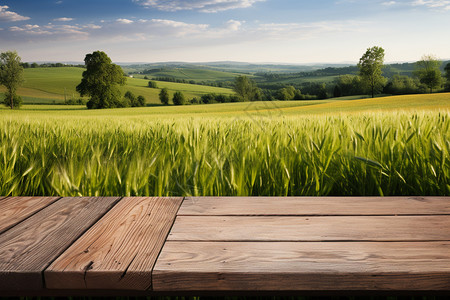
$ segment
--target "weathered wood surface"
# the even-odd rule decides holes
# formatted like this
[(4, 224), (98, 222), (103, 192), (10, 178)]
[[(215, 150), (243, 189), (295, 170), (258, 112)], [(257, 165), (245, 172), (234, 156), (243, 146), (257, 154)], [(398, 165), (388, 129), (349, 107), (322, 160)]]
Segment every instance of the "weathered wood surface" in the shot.
[(257, 291), (266, 290), (270, 291), (283, 290), (291, 291), (332, 290), (450, 290), (450, 242), (380, 243), (334, 243), (256, 242), (167, 242), (155, 268), (154, 275), (154, 291), (197, 291), (212, 290)]
[(450, 216), (419, 216), (413, 217), (407, 216), (389, 217), (375, 216), (329, 217), (270, 217), (262, 216), (258, 217), (236, 216), (179, 216), (176, 221), (168, 237), (169, 241), (306, 241), (433, 241), (450, 241)]
[(444, 291), (450, 294), (450, 197), (295, 197), (291, 198), (275, 197), (204, 197), (178, 198), (138, 197), (114, 198), (50, 198), (28, 197), (20, 198), (0, 198), (0, 244), (0, 290), (12, 294), (27, 291), (34, 295), (50, 291), (50, 293), (108, 291), (119, 293), (130, 291), (152, 295), (156, 293), (226, 291), (230, 292), (285, 291)]
[(393, 215), (429, 215), (446, 214), (450, 215), (450, 202), (449, 197), (187, 197), (179, 211), (178, 215), (183, 216), (195, 215), (214, 216), (228, 216), (237, 215), (241, 216), (250, 215), (284, 216), (295, 215), (324, 216), (336, 216), (343, 215), (347, 216), (360, 215), (382, 216)]
[(1, 233), (7, 230), (40, 210), (56, 201), (60, 197), (10, 197), (6, 198), (0, 198), (0, 233)]
[(387, 198), (343, 197), (320, 198), (304, 197), (295, 198), (269, 197), (258, 198), (226, 197), (199, 197), (186, 199), (179, 211), (177, 218), (155, 267), (153, 275), (154, 291), (215, 291), (253, 291), (370, 290), (418, 290), (423, 291), (450, 290), (450, 203), (448, 197), (391, 197)]
[(146, 290), (151, 288), (153, 267), (172, 225), (183, 198), (150, 198), (124, 198), (107, 214), (56, 260), (45, 272), (45, 281), (48, 288), (53, 289), (111, 289)]
[(107, 211), (116, 203), (119, 198), (107, 197), (97, 198), (63, 198), (35, 214), (21, 223), (0, 235), (0, 290), (39, 290), (43, 288), (43, 282), (42, 273), (49, 264), (69, 246)]

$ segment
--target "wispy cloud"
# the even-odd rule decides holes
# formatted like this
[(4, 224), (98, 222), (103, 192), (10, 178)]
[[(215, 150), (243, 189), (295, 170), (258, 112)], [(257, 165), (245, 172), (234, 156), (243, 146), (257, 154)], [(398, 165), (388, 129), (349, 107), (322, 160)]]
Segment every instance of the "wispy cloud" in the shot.
[(49, 23), (49, 24), (40, 26), (36, 24), (28, 24), (20, 26), (13, 26), (9, 27), (9, 31), (11, 35), (8, 38), (12, 40), (17, 39), (23, 39), (27, 42), (32, 41), (53, 40), (70, 39), (74, 39), (78, 40), (87, 38), (89, 34), (83, 29), (88, 28), (84, 26), (66, 25), (57, 25)]
[(132, 20), (127, 19), (123, 18), (120, 18), (115, 21), (122, 24), (131, 24), (135, 22)]
[(53, 21), (66, 22), (74, 20), (74, 18), (63, 17), (59, 18), (53, 19)]
[(365, 23), (364, 22), (346, 21), (323, 21), (321, 22), (289, 23), (270, 23), (260, 24), (256, 30), (259, 34), (276, 39), (306, 39), (314, 37), (320, 37), (324, 34), (342, 32), (357, 32), (363, 30)]
[(416, 0), (412, 2), (413, 7), (414, 6), (424, 6), (429, 8), (436, 9), (450, 10), (450, 1), (448, 0)]
[(1, 6), (0, 4), (0, 21), (8, 22), (21, 21), (28, 20), (31, 18), (24, 16), (22, 16), (14, 12), (7, 10), (10, 8), (7, 6)]
[(266, 1), (264, 0), (192, 0), (188, 1), (182, 0), (132, 0), (141, 5), (154, 8), (165, 11), (195, 10), (202, 12), (209, 13), (213, 13), (233, 9), (250, 7), (257, 2)]

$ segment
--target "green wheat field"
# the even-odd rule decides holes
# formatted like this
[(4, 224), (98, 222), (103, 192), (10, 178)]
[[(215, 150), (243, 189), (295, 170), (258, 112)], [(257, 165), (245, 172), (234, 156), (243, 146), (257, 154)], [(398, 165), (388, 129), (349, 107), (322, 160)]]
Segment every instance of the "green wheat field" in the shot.
[(450, 94), (405, 96), (373, 99), (314, 102), (305, 101), (244, 103), (208, 105), (135, 108), (91, 111), (75, 106), (25, 106), (18, 111), (0, 110), (0, 195), (119, 196), (149, 195), (156, 196), (223, 196), (252, 196), (411, 195), (450, 195), (450, 189)]

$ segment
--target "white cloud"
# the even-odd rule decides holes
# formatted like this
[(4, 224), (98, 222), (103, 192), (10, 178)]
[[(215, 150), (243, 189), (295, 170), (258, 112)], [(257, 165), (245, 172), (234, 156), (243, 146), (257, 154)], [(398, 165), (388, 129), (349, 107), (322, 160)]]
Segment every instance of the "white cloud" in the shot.
[(120, 18), (121, 19), (117, 19), (116, 22), (124, 24), (130, 24), (135, 22), (133, 21), (128, 19)]
[(382, 2), (382, 5), (387, 6), (392, 6), (398, 3), (395, 1), (385, 1), (387, 2)]
[(95, 29), (101, 29), (102, 27), (102, 26), (94, 24), (87, 24), (82, 26), (84, 27), (82, 28)]
[(0, 21), (10, 22), (17, 21), (21, 21), (28, 20), (31, 18), (24, 16), (22, 16), (14, 12), (10, 11), (8, 11), (9, 7), (7, 6), (1, 6), (0, 4)]
[(74, 20), (73, 18), (63, 17), (59, 18), (53, 19), (53, 21), (66, 22)]
[(213, 13), (232, 9), (243, 8), (251, 7), (254, 3), (264, 1), (266, 0), (192, 0), (188, 1), (184, 0), (134, 0), (134, 2), (147, 7), (150, 7), (165, 11), (195, 10), (207, 13)]
[(243, 24), (243, 22), (235, 20), (230, 20), (226, 22), (227, 27), (229, 30), (236, 31), (240, 29)]
[(42, 36), (46, 36), (52, 39), (63, 39), (67, 38), (72, 39), (86, 39), (88, 32), (84, 31), (82, 27), (78, 26), (68, 25), (56, 25), (49, 23), (49, 24), (41, 26), (38, 25), (28, 24), (21, 26), (13, 26), (8, 29), (13, 34), (20, 34), (24, 37), (28, 37), (31, 41), (33, 36), (40, 36), (38, 40), (42, 38)]
[(429, 8), (436, 9), (450, 10), (450, 0), (417, 0), (411, 3), (414, 6), (424, 6)]
[(19, 26), (13, 26), (8, 29), (12, 32), (21, 32), (32, 35), (43, 35), (50, 34), (52, 33), (44, 29), (38, 25), (26, 24), (27, 25)]

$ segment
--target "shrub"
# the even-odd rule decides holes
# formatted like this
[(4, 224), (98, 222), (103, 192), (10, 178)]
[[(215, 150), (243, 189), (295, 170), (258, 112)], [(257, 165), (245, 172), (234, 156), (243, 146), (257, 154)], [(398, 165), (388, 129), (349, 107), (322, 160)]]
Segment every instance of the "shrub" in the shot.
[(178, 91), (174, 93), (173, 97), (172, 101), (173, 100), (174, 105), (184, 105), (185, 103), (185, 98), (183, 94), (184, 93), (182, 93)]

